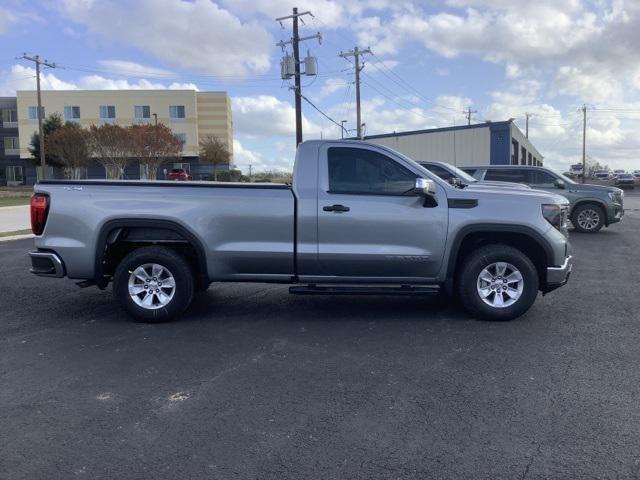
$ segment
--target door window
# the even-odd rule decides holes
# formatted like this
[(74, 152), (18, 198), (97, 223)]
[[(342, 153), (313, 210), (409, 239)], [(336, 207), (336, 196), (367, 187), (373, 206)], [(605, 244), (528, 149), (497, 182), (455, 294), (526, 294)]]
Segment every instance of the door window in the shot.
[(358, 194), (387, 195), (400, 195), (405, 194), (415, 186), (416, 175), (389, 157), (374, 151), (358, 148), (332, 147), (328, 151), (329, 193)]
[(493, 181), (499, 181), (521, 183), (525, 184), (528, 183), (528, 179), (527, 170), (522, 168), (507, 168), (503, 169), (488, 169), (484, 180)]
[(534, 170), (530, 172), (530, 185), (541, 188), (554, 188), (556, 179), (554, 176), (547, 172), (540, 170)]

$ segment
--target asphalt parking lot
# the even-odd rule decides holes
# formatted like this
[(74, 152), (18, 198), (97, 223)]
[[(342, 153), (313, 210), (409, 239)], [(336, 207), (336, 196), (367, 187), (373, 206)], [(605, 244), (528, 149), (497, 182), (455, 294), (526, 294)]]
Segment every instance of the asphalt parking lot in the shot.
[(0, 479), (214, 478), (229, 479), (374, 478), (639, 478), (640, 468), (640, 193), (628, 192), (626, 221), (594, 235), (571, 235), (575, 253), (574, 273), (568, 286), (539, 299), (526, 315), (507, 324), (473, 321), (459, 306), (428, 298), (289, 296), (285, 286), (228, 284), (216, 286), (199, 296), (183, 321), (153, 325), (131, 323), (112, 303), (110, 290), (78, 289), (71, 281), (42, 279), (29, 275), (26, 255), (33, 240), (0, 242)]

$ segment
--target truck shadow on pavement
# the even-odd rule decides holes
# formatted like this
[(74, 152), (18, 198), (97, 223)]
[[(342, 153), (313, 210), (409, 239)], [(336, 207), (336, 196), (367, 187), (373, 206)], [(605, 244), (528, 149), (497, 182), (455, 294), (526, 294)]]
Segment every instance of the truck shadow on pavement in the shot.
[(242, 286), (243, 294), (230, 296), (224, 287), (220, 288), (214, 284), (205, 292), (196, 295), (192, 304), (179, 321), (245, 320), (262, 319), (292, 321), (349, 322), (390, 321), (396, 320), (425, 322), (434, 321), (467, 321), (473, 319), (456, 303), (443, 295), (431, 296), (390, 296), (337, 295), (305, 296), (289, 294), (287, 288), (282, 286), (252, 287)]

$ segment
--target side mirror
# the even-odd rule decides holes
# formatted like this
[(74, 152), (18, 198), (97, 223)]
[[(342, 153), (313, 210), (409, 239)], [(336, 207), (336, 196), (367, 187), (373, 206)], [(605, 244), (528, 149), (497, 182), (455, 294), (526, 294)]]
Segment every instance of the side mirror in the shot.
[(436, 185), (434, 181), (429, 179), (423, 178), (416, 178), (414, 193), (423, 196), (434, 196), (436, 193)]
[(564, 180), (560, 179), (556, 179), (554, 183), (555, 187), (559, 189), (565, 189), (566, 185)]

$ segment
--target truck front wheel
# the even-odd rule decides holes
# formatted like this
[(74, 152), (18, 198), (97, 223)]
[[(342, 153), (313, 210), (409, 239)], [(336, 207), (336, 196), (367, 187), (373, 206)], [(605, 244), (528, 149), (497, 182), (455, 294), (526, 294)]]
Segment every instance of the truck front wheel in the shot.
[(161, 322), (170, 320), (184, 311), (189, 305), (193, 297), (194, 287), (193, 273), (189, 264), (182, 256), (169, 248), (153, 246), (137, 248), (127, 255), (119, 264), (114, 274), (113, 281), (113, 290), (116, 299), (128, 314), (139, 321), (148, 322)]
[(571, 218), (571, 221), (576, 231), (583, 233), (596, 233), (604, 226), (605, 220), (605, 212), (601, 207), (595, 204), (582, 204), (575, 208)]
[(539, 285), (538, 275), (535, 267), (529, 258), (521, 251), (507, 245), (493, 244), (479, 248), (468, 255), (463, 261), (463, 266), (458, 277), (458, 290), (460, 298), (464, 306), (471, 314), (479, 319), (497, 321), (507, 321), (518, 317), (523, 314), (529, 309), (536, 299)]

